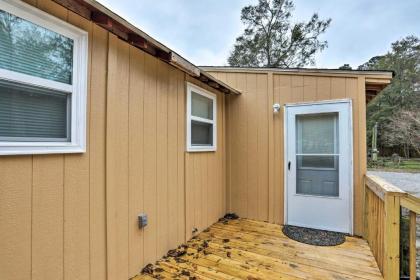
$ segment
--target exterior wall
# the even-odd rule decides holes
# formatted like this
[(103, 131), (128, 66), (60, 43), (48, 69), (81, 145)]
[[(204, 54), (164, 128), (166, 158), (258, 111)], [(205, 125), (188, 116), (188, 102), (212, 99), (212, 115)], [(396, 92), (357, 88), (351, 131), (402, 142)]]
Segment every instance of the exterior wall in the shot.
[(226, 201), (225, 196), (226, 192), (225, 167), (225, 108), (224, 104), (225, 96), (211, 88), (195, 81), (194, 79), (187, 77), (188, 81), (196, 84), (207, 90), (217, 94), (217, 150), (215, 153), (209, 152), (196, 152), (186, 153), (186, 168), (185, 172), (186, 188), (186, 239), (191, 239), (193, 227), (200, 232), (215, 222), (226, 213)]
[(366, 172), (365, 76), (351, 76), (319, 74), (290, 74), (266, 72), (235, 72), (235, 70), (221, 70), (210, 73), (217, 78), (242, 91), (242, 96), (229, 96), (226, 103), (227, 127), (227, 175), (227, 210), (235, 212), (240, 216), (282, 224), (284, 220), (284, 159), (283, 110), (278, 114), (273, 114), (272, 106), (275, 102), (280, 104), (346, 98), (351, 98), (353, 103), (353, 113), (354, 189), (354, 233), (362, 236), (364, 191), (363, 176)]
[[(225, 182), (224, 175), (224, 95), (218, 92), (218, 151), (211, 153), (185, 154), (186, 95), (185, 82), (194, 80), (179, 70), (129, 45), (103, 29), (49, 0), (27, 0), (31, 4), (89, 32), (89, 67), (87, 152), (83, 154), (16, 156), (0, 157), (0, 279), (126, 279), (138, 273), (145, 264), (153, 262), (191, 236), (191, 227), (202, 229), (214, 222), (225, 213), (224, 194)], [(137, 228), (137, 215), (143, 212), (148, 214), (149, 224), (143, 231)]]

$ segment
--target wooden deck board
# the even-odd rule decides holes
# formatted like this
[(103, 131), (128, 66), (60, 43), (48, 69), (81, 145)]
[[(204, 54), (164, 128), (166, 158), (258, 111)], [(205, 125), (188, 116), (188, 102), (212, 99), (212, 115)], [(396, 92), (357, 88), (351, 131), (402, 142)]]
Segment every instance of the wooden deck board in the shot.
[(205, 280), (218, 279), (226, 280), (237, 279), (368, 279), (383, 279), (369, 247), (365, 240), (353, 237), (346, 237), (346, 242), (338, 246), (330, 247), (311, 246), (294, 241), (286, 237), (281, 230), (281, 226), (247, 219), (241, 219), (224, 222), (218, 222), (194, 238), (187, 242), (186, 246), (177, 249), (186, 252), (178, 257), (172, 256), (167, 256), (158, 261), (154, 266), (153, 274), (135, 276), (134, 280), (149, 279), (201, 279)]

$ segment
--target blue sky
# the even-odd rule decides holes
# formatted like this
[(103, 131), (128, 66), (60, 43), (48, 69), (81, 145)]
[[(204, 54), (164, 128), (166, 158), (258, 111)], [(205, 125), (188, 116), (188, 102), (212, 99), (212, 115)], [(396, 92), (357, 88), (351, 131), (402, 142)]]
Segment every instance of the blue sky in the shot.
[[(153, 37), (177, 52), (197, 65), (227, 65), (227, 59), (237, 36), (241, 34), (243, 27), (240, 21), (240, 13), (243, 6), (257, 3), (258, 0), (119, 0), (98, 0), (103, 4)], [(317, 12), (321, 18), (332, 17), (332, 22), (330, 27), (322, 38), (328, 41), (329, 47), (316, 57), (316, 67), (329, 68), (335, 68), (347, 62), (355, 68), (373, 56), (386, 53), (391, 43), (410, 34), (420, 36), (420, 0), (295, 0), (294, 21), (308, 20), (313, 13)]]

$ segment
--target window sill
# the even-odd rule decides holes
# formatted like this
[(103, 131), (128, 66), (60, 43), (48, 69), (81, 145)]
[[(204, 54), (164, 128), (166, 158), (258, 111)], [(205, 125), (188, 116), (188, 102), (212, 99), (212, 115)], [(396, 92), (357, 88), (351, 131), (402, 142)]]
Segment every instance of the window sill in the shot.
[(28, 143), (25, 143), (26, 145), (10, 145), (0, 145), (0, 155), (21, 155), (44, 154), (54, 154), (77, 153), (85, 153), (86, 151), (85, 146), (68, 143), (59, 143), (61, 144), (56, 143), (38, 143), (38, 145), (28, 145)]
[(215, 147), (210, 147), (204, 146), (202, 147), (189, 147), (187, 148), (187, 152), (195, 153), (198, 152), (216, 152), (217, 150), (217, 148)]

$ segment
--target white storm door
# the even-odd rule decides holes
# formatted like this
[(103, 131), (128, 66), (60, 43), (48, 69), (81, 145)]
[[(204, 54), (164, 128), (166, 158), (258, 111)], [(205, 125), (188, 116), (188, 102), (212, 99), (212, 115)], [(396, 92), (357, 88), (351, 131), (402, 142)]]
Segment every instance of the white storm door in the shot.
[(335, 101), (327, 101), (323, 103), (310, 103), (286, 105), (285, 112), (286, 137), (285, 142), (286, 160), (285, 164), (286, 184), (285, 218), (286, 224), (319, 229), (348, 233), (352, 234), (352, 196), (353, 192), (352, 179), (352, 134), (351, 111), (351, 100), (339, 100)]

